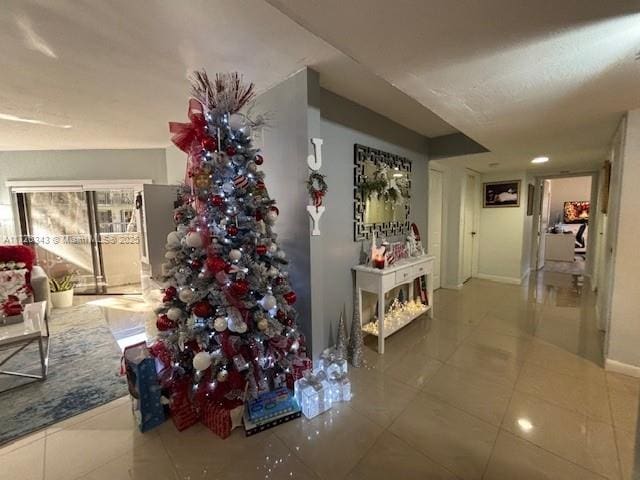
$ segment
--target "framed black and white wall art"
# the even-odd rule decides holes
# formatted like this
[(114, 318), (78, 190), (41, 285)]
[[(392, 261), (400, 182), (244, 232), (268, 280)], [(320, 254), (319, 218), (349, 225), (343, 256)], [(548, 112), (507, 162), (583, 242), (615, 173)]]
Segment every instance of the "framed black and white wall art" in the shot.
[(520, 190), (521, 180), (508, 180), (510, 181), (488, 182), (484, 183), (483, 193), (484, 197), (483, 208), (507, 207), (520, 207), (521, 189)]

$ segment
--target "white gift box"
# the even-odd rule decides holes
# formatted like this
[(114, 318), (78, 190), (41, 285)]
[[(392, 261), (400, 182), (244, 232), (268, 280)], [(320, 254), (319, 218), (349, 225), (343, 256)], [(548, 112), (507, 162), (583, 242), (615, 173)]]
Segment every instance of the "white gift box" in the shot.
[(329, 379), (330, 378), (347, 374), (348, 368), (348, 364), (347, 360), (338, 356), (334, 348), (327, 349), (321, 354), (316, 371), (324, 371)]
[(332, 391), (332, 402), (346, 402), (350, 401), (352, 397), (350, 380), (347, 377), (345, 373), (343, 375), (336, 377), (330, 379), (330, 383)]
[(324, 372), (319, 372), (316, 374), (306, 374), (304, 378), (297, 380), (294, 385), (294, 394), (303, 414), (310, 419), (330, 409), (332, 405), (332, 395), (333, 393), (331, 385)]

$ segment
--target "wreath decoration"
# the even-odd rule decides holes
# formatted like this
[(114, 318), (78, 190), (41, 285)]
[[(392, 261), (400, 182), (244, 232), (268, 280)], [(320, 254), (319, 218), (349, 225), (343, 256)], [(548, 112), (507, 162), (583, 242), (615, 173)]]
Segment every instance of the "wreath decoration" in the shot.
[(318, 207), (322, 205), (323, 198), (327, 192), (328, 188), (325, 178), (325, 175), (320, 174), (320, 173), (316, 171), (310, 173), (307, 182), (307, 189), (315, 207)]

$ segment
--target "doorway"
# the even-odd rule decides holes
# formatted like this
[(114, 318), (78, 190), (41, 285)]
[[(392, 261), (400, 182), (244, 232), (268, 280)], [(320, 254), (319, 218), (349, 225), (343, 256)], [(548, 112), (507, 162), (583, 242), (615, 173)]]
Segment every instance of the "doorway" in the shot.
[(592, 214), (592, 175), (587, 175), (548, 178), (542, 179), (538, 182), (540, 204), (538, 208), (536, 269), (546, 271), (582, 275), (586, 272), (588, 251), (590, 251), (589, 238), (590, 215)]
[(462, 281), (466, 282), (473, 276), (476, 253), (476, 228), (478, 204), (479, 198), (477, 194), (477, 180), (475, 174), (467, 173), (465, 176), (465, 180), (463, 202), (463, 244), (462, 267)]
[(74, 291), (79, 294), (136, 294), (141, 292), (139, 236), (138, 227), (135, 221), (135, 200), (133, 188), (98, 188), (90, 190), (82, 187), (70, 187), (49, 188), (45, 186), (14, 191), (23, 242), (34, 246), (39, 263), (52, 279), (73, 271), (77, 284)]
[(441, 287), (442, 244), (443, 218), (443, 174), (440, 170), (429, 169), (429, 200), (428, 223), (428, 252), (435, 257), (434, 265), (433, 284), (434, 290)]

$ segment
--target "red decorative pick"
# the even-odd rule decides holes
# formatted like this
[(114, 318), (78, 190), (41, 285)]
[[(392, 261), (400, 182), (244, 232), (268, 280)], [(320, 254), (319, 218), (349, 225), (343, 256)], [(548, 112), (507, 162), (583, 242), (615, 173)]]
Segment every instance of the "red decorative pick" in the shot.
[(230, 292), (234, 297), (239, 298), (244, 296), (248, 293), (249, 289), (249, 284), (245, 279), (241, 279), (233, 282), (230, 287)]
[(262, 155), (258, 154), (254, 157), (254, 161), (256, 165), (262, 165), (264, 161), (264, 159)]
[(238, 228), (234, 225), (228, 225), (226, 229), (228, 234), (231, 236), (234, 236), (238, 234)]
[(191, 261), (191, 268), (194, 270), (201, 270), (202, 268), (202, 261), (198, 259), (195, 259)]
[(278, 310), (276, 313), (276, 318), (280, 321), (282, 321), (286, 319), (286, 313), (282, 310)]
[(226, 149), (226, 151), (227, 155), (232, 156), (236, 154), (237, 152), (236, 148), (232, 146), (228, 146)]
[(288, 304), (290, 305), (296, 302), (297, 298), (297, 296), (295, 292), (294, 291), (290, 291), (283, 295), (283, 297)]
[(256, 254), (261, 255), (265, 255), (267, 251), (267, 247), (264, 245), (257, 245), (256, 248)]

